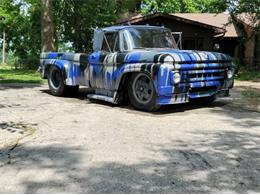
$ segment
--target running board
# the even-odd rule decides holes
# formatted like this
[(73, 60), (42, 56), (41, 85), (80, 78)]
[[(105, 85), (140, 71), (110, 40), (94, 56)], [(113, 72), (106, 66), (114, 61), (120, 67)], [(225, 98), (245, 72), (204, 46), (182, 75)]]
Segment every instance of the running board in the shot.
[(109, 102), (115, 104), (117, 104), (113, 97), (106, 96), (102, 95), (91, 94), (87, 94), (87, 97), (91, 99), (95, 99), (104, 101)]

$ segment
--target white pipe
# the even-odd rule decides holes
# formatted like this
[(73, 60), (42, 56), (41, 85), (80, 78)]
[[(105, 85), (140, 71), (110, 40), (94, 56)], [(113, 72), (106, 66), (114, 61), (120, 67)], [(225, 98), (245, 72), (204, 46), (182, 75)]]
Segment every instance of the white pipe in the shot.
[(5, 61), (5, 49), (6, 45), (5, 40), (6, 37), (5, 30), (3, 30), (3, 40), (2, 53), (2, 62), (4, 65)]

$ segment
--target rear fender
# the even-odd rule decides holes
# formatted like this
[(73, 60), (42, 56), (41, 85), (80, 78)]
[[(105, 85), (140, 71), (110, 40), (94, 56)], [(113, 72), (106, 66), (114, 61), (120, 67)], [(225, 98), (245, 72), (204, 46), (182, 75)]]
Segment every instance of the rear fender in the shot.
[(63, 78), (64, 78), (65, 84), (70, 86), (74, 86), (78, 85), (79, 76), (80, 78), (81, 76), (81, 72), (79, 64), (76, 64), (72, 62), (65, 60), (47, 59), (43, 61), (45, 62), (44, 63), (42, 71), (42, 77), (44, 78), (48, 78), (49, 70), (51, 66), (55, 66), (61, 70)]

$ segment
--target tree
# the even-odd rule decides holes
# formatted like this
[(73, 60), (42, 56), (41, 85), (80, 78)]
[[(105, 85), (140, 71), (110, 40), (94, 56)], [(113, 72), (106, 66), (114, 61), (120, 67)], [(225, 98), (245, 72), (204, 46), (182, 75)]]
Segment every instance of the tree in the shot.
[(124, 12), (131, 11), (135, 11), (136, 7), (140, 6), (140, 1), (126, 0), (87, 0), (89, 1), (81, 0), (62, 0), (58, 1), (55, 1), (54, 5), (56, 10), (55, 15), (56, 20), (55, 22), (60, 43), (65, 42), (71, 42), (75, 52), (86, 52), (91, 50), (92, 46), (92, 37), (94, 29), (98, 27), (102, 27), (111, 25), (117, 19), (118, 15)]
[(260, 50), (256, 48), (258, 44), (257, 43), (257, 35), (259, 38), (260, 26), (259, 22), (260, 18), (260, 1), (258, 0), (234, 0), (229, 2), (230, 5), (229, 10), (232, 14), (233, 19), (237, 22), (238, 22), (240, 26), (243, 26), (243, 30), (245, 34), (245, 39), (243, 39), (243, 43), (245, 47), (244, 54), (244, 64), (246, 64), (248, 68), (252, 68), (259, 69), (259, 63), (255, 62), (254, 57), (255, 59), (259, 58), (259, 54), (256, 52)]
[(7, 29), (12, 23), (12, 17), (13, 17), (15, 13), (14, 13), (10, 10), (7, 9), (10, 8), (8, 5), (9, 2), (6, 0), (2, 0), (0, 3), (0, 24), (2, 36), (2, 61), (3, 65), (5, 63), (5, 59), (6, 43), (6, 33)]
[(6, 37), (6, 52), (12, 51), (13, 54), (19, 59), (19, 63), (23, 63), (29, 66), (32, 64), (35, 66), (39, 63), (35, 60), (39, 58), (40, 49), (40, 45), (41, 33), (40, 26), (41, 5), (38, 0), (0, 0), (0, 17), (4, 18), (4, 20), (0, 20), (0, 30), (5, 29)]
[(53, 15), (54, 17), (53, 10), (53, 0), (41, 0), (42, 4), (41, 24), (41, 41), (42, 39), (41, 50), (42, 52), (51, 51), (55, 51), (57, 50), (56, 43), (55, 30), (54, 26), (54, 22)]
[(224, 12), (227, 8), (227, 4), (226, 0), (217, 0), (219, 1), (211, 0), (143, 0), (142, 13), (146, 14), (149, 13), (158, 13), (156, 12), (163, 13), (197, 13), (195, 12), (202, 13), (209, 12), (213, 13), (220, 12)]
[(251, 25), (254, 25), (259, 30), (260, 11), (260, 1), (258, 0), (227, 0), (227, 2), (229, 5), (229, 12), (234, 13), (232, 14), (247, 13), (247, 20), (250, 21)]

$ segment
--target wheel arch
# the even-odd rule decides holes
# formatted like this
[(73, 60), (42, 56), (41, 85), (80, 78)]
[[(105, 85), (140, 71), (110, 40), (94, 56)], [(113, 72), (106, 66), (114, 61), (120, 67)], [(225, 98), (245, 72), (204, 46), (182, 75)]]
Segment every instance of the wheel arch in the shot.
[(50, 68), (54, 66), (58, 68), (62, 73), (63, 79), (66, 79), (67, 78), (66, 67), (65, 68), (66, 64), (67, 63), (56, 61), (56, 60), (53, 62), (49, 62), (44, 65), (43, 78), (46, 79), (48, 78), (49, 74)]
[(123, 73), (117, 81), (115, 87), (116, 92), (117, 90), (118, 97), (119, 99), (126, 98), (124, 97), (128, 96), (128, 86), (130, 79), (133, 74), (142, 73), (148, 74), (151, 78), (153, 81), (154, 87), (157, 94), (157, 87), (156, 80), (154, 80), (154, 75), (151, 74), (151, 72), (144, 69), (145, 70), (137, 71), (128, 71)]

